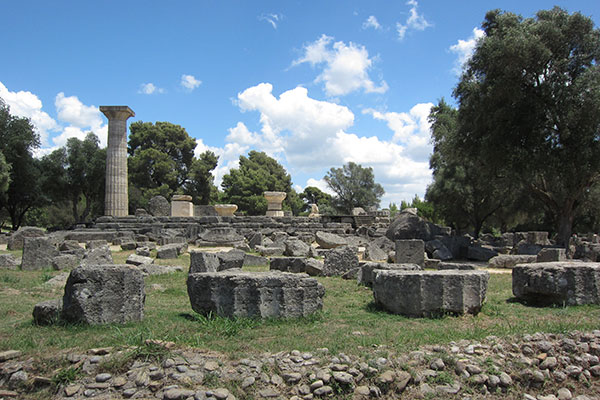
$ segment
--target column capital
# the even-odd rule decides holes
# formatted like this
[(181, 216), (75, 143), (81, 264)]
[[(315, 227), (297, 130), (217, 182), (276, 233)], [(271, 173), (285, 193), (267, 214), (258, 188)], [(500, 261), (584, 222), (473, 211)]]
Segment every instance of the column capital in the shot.
[(131, 117), (134, 117), (135, 115), (134, 111), (128, 106), (100, 106), (99, 109), (109, 120), (113, 119), (118, 120), (126, 120)]

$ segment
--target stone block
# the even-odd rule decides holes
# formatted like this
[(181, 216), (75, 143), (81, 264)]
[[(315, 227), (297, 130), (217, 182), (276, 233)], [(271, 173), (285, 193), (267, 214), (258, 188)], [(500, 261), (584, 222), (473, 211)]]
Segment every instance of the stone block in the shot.
[(491, 258), (488, 262), (488, 267), (493, 268), (512, 268), (518, 264), (531, 263), (536, 262), (536, 255), (506, 255), (502, 254)]
[(480, 261), (487, 261), (493, 257), (497, 256), (498, 252), (491, 248), (486, 246), (470, 246), (467, 253), (467, 257), (469, 260)]
[(61, 315), (62, 309), (62, 299), (55, 299), (42, 302), (35, 305), (33, 311), (33, 315), (34, 323), (38, 325), (50, 325), (55, 323), (59, 321)]
[(214, 206), (210, 205), (195, 205), (194, 208), (194, 216), (218, 216), (218, 214), (215, 209)]
[(97, 247), (92, 246), (91, 249), (87, 250), (82, 260), (81, 261), (81, 265), (90, 265), (109, 264), (113, 264), (112, 254), (108, 245), (107, 245), (105, 241), (103, 246)]
[(211, 253), (199, 251), (190, 251), (190, 264), (189, 273), (217, 272), (232, 269), (239, 269), (243, 266), (246, 254), (242, 251), (233, 250), (229, 252), (223, 252)]
[[(191, 200), (191, 196), (184, 196), (183, 195), (181, 201), (177, 196), (173, 196), (171, 204), (171, 217), (190, 217), (194, 215), (194, 206)], [(188, 197), (190, 198), (190, 200), (187, 200)]]
[(157, 258), (160, 259), (175, 259), (177, 258), (179, 254), (177, 244), (168, 244), (163, 246), (159, 246), (157, 249)]
[(436, 269), (441, 270), (477, 270), (477, 266), (476, 264), (461, 262), (441, 262), (437, 265)]
[(162, 196), (155, 196), (150, 199), (148, 203), (147, 210), (150, 214), (156, 217), (163, 216), (169, 216), (171, 211), (171, 207), (168, 200)]
[(373, 282), (373, 291), (375, 302), (391, 313), (414, 317), (428, 317), (448, 314), (478, 314), (486, 297), (489, 275), (486, 271), (461, 271), (455, 270), (433, 271), (389, 271), (378, 271)]
[(0, 254), (0, 269), (5, 269), (14, 270), (18, 269), (19, 265), (19, 261), (11, 254)]
[(45, 232), (43, 229), (35, 227), (29, 227), (28, 226), (19, 228), (16, 232), (13, 232), (7, 240), (7, 250), (19, 250), (23, 249), (24, 243), (24, 238), (30, 238), (41, 237), (45, 236)]
[(21, 266), (22, 270), (37, 270), (52, 267), (52, 260), (60, 254), (57, 248), (51, 239), (44, 237), (33, 237), (29, 238), (24, 238), (23, 254)]
[(360, 262), (360, 268), (357, 275), (357, 283), (371, 287), (375, 278), (377, 271), (382, 270), (399, 270), (403, 271), (416, 270), (422, 270), (422, 267), (416, 264), (400, 264), (380, 262)]
[(321, 248), (326, 249), (332, 249), (343, 246), (347, 245), (348, 243), (346, 239), (338, 235), (331, 233), (320, 231), (318, 231), (315, 236), (315, 239)]
[(154, 263), (154, 259), (150, 257), (143, 256), (135, 254), (130, 254), (126, 260), (126, 264), (131, 265), (138, 266), (148, 264), (152, 264)]
[(292, 257), (304, 257), (308, 256), (310, 250), (310, 246), (304, 242), (298, 239), (285, 240), (284, 244), (285, 248), (284, 255)]
[(204, 315), (211, 313), (225, 317), (242, 317), (285, 318), (306, 316), (322, 309), (324, 290), (323, 286), (314, 279), (305, 274), (296, 274), (277, 272), (259, 272), (226, 271), (218, 273), (195, 273), (188, 275), (187, 285), (191, 306), (194, 311)]
[(517, 299), (536, 305), (549, 305), (553, 304), (566, 305), (600, 304), (600, 263), (586, 263), (573, 261), (565, 262), (550, 262), (530, 264), (523, 264), (515, 266), (512, 271), (512, 287), (513, 293)]
[(76, 255), (72, 254), (62, 254), (57, 256), (52, 259), (52, 265), (53, 269), (58, 270), (73, 269), (80, 265), (82, 258)]
[(306, 273), (306, 264), (309, 259), (304, 257), (277, 257), (271, 259), (269, 264), (270, 270), (275, 270), (284, 272), (299, 273)]
[(350, 270), (358, 270), (359, 266), (359, 262), (357, 254), (357, 250), (355, 247), (347, 246), (343, 246), (328, 251), (325, 256), (323, 271), (323, 276), (341, 276)]
[(282, 246), (256, 246), (255, 249), (257, 251), (263, 256), (269, 257), (274, 256), (282, 256), (285, 250), (286, 249)]
[(62, 318), (70, 322), (93, 324), (126, 323), (132, 321), (138, 321), (143, 320), (145, 296), (143, 274), (133, 266), (108, 264), (110, 265), (97, 265), (81, 266), (71, 271), (66, 284), (63, 302)]
[(425, 253), (424, 244), (423, 240), (417, 239), (409, 239), (407, 240), (397, 240), (395, 243), (395, 262), (399, 264), (407, 263), (412, 264), (424, 265), (424, 259)]
[(425, 243), (425, 249), (431, 258), (438, 259), (443, 261), (447, 261), (453, 259), (453, 255), (451, 251), (438, 239), (434, 239)]
[(388, 257), (388, 253), (373, 242), (370, 242), (365, 245), (365, 250), (364, 254), (363, 259), (367, 261), (386, 261)]
[(567, 260), (566, 255), (566, 249), (562, 248), (542, 248), (536, 257), (536, 262), (540, 263), (541, 262), (558, 262)]
[(269, 259), (265, 257), (255, 255), (246, 253), (244, 256), (243, 267), (250, 266), (254, 267), (255, 266), (265, 266), (269, 265)]

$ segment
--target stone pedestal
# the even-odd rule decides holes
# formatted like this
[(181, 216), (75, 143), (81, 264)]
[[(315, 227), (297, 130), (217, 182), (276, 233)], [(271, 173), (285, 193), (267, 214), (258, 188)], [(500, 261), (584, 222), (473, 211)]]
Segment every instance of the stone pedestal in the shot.
[(263, 194), (266, 199), (268, 203), (267, 211), (265, 216), (276, 217), (283, 217), (284, 213), (282, 210), (282, 203), (286, 196), (286, 192), (272, 192), (268, 191)]
[(188, 195), (173, 195), (171, 202), (171, 216), (176, 217), (189, 217), (194, 216), (194, 207), (192, 201), (192, 197)]
[(234, 204), (218, 204), (213, 206), (215, 210), (219, 216), (234, 216), (235, 211), (237, 210), (238, 206)]
[(422, 266), (424, 265), (424, 244), (423, 240), (417, 239), (410, 239), (406, 240), (397, 240), (395, 243), (395, 261), (400, 264), (405, 263), (413, 263)]
[(127, 119), (136, 115), (128, 106), (100, 106), (100, 110), (108, 119), (108, 139), (106, 163), (105, 202), (105, 215), (110, 216), (128, 216), (128, 191), (127, 168)]

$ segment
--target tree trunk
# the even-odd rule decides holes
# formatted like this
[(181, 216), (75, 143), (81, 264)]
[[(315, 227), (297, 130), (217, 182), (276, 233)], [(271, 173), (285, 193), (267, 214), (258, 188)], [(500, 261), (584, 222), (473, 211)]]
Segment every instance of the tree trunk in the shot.
[(573, 202), (567, 201), (558, 215), (557, 214), (558, 227), (557, 244), (563, 247), (568, 250), (570, 238), (571, 238), (573, 221), (574, 219), (574, 213)]

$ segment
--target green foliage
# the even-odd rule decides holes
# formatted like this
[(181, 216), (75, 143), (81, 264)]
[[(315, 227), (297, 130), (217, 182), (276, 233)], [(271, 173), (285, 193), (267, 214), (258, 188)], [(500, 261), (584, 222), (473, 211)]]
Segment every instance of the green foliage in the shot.
[(189, 180), (185, 185), (185, 193), (193, 197), (196, 204), (206, 205), (211, 203), (211, 200), (216, 200), (217, 193), (217, 189), (213, 182), (214, 178), (211, 172), (216, 168), (218, 161), (218, 156), (212, 152), (207, 150), (198, 157), (193, 160), (189, 173)]
[(398, 213), (400, 211), (396, 203), (390, 203), (388, 207), (390, 211), (390, 218), (392, 218), (393, 219)]
[(0, 199), (5, 198), (6, 193), (9, 187), (10, 179), (11, 166), (7, 163), (6, 159), (0, 150)]
[(373, 171), (371, 167), (365, 168), (358, 164), (350, 162), (339, 168), (331, 168), (327, 173), (324, 179), (328, 185), (336, 194), (333, 200), (333, 205), (338, 211), (349, 214), (352, 213), (353, 208), (358, 207), (368, 208), (369, 207), (378, 207), (382, 196), (385, 192), (383, 188), (380, 184), (375, 183)]
[(303, 211), (310, 211), (311, 205), (316, 204), (319, 208), (321, 214), (324, 214), (327, 209), (331, 206), (332, 200), (332, 196), (322, 191), (318, 188), (313, 186), (307, 186), (304, 190), (299, 196), (304, 200), (304, 204)]
[[(401, 203), (400, 209), (403, 210), (407, 208), (416, 208), (419, 216), (428, 220), (435, 223), (442, 224), (444, 220), (437, 214), (433, 204), (427, 201), (421, 200), (418, 195), (415, 194), (415, 196), (411, 202), (409, 203), (403, 200)], [(390, 210), (393, 203), (395, 208), (395, 212), (398, 212), (397, 207), (393, 202), (390, 206)]]
[(55, 386), (66, 385), (74, 382), (83, 375), (83, 373), (80, 367), (69, 367), (59, 370), (52, 378), (52, 382)]
[[(105, 171), (106, 149), (99, 149), (99, 138), (91, 131), (83, 141), (76, 138), (69, 138), (65, 147), (57, 149), (40, 160), (42, 175), (42, 186), (44, 193), (52, 203), (54, 211), (63, 209), (66, 202), (71, 209), (72, 218), (59, 220), (55, 219), (53, 226), (67, 227), (69, 222), (74, 223), (81, 223), (91, 218), (102, 214), (104, 206)], [(63, 203), (63, 207), (58, 206)]]
[(287, 194), (285, 199), (283, 203), (283, 209), (286, 210), (291, 211), (293, 215), (298, 215), (305, 211), (306, 205), (303, 201), (300, 195), (292, 188)]
[[(152, 197), (159, 194), (169, 198), (187, 183), (194, 159), (195, 140), (191, 137), (183, 127), (167, 122), (160, 122), (152, 123), (139, 121), (131, 124), (128, 146), (128, 164), (129, 180), (131, 184), (139, 189), (142, 199), (137, 199), (143, 206)], [(136, 208), (135, 198), (129, 208)]]
[(40, 139), (29, 119), (14, 116), (10, 114), (9, 108), (0, 98), (0, 151), (4, 156), (6, 164), (10, 165), (10, 181), (5, 196), (0, 196), (0, 208), (4, 208), (10, 216), (12, 229), (16, 230), (21, 224), (26, 213), (35, 205), (41, 203), (40, 172), (37, 160), (33, 156), (33, 151), (40, 146)]
[[(265, 215), (267, 208), (267, 202), (263, 194), (266, 191), (271, 191), (284, 192), (288, 194), (292, 191), (291, 182), (291, 177), (281, 165), (274, 159), (270, 157), (264, 152), (250, 151), (248, 157), (240, 156), (239, 164), (239, 168), (230, 170), (230, 172), (223, 177), (222, 185), (223, 191), (221, 201), (238, 205), (238, 210), (246, 213), (249, 215)], [(284, 201), (284, 206), (290, 207), (290, 200)]]
[(586, 193), (600, 178), (600, 70), (597, 65), (600, 58), (600, 31), (595, 28), (591, 19), (578, 13), (569, 14), (556, 6), (550, 10), (540, 10), (534, 18), (525, 19), (517, 15), (497, 10), (488, 12), (482, 25), (486, 35), (480, 41), (462, 76), (454, 94), (459, 104), (458, 117), (461, 149), (466, 152), (479, 154), (478, 160), (489, 162), (499, 177), (510, 166), (511, 178), (518, 180), (535, 195), (539, 202), (553, 217), (558, 235), (558, 242), (565, 245), (569, 239), (575, 214)]

